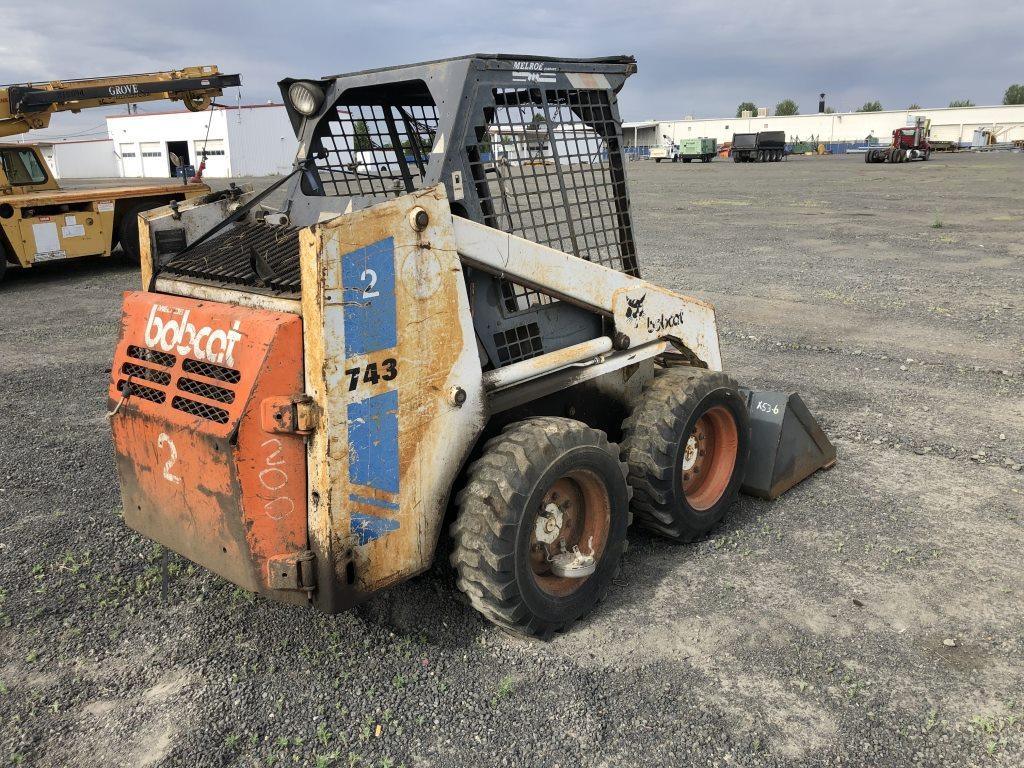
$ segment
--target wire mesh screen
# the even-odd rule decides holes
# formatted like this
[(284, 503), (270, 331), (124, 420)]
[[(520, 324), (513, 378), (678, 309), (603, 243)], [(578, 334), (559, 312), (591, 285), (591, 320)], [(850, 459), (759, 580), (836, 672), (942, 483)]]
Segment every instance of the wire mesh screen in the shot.
[[(618, 123), (612, 113), (609, 91), (601, 90), (553, 90), (537, 88), (494, 89), (494, 108), (485, 111), (483, 124), (476, 128), (477, 144), (468, 148), (471, 166), (486, 224), (635, 276), (638, 272), (624, 176)], [(506, 311), (514, 311), (549, 302), (550, 298), (508, 282), (502, 288)]]
[(367, 103), (337, 103), (331, 116), (322, 120), (313, 142), (313, 151), (320, 154), (315, 163), (322, 189), (318, 193), (330, 196), (360, 196), (374, 198), (397, 197), (421, 187), (439, 121), (434, 103), (425, 104), (421, 98), (392, 102), (387, 93), (364, 92)]

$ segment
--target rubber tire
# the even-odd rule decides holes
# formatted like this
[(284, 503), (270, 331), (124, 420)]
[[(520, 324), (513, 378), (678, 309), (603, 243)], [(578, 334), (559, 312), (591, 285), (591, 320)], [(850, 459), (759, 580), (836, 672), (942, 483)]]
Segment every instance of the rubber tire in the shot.
[(864, 159), (865, 163), (873, 163), (873, 150), (869, 149), (865, 151)]
[(6, 274), (8, 267), (6, 250), (2, 242), (0, 242), (0, 283), (2, 283)]
[(655, 162), (658, 163), (660, 163), (662, 159), (660, 158), (655, 158)]
[(732, 155), (734, 163), (738, 163), (741, 162), (740, 156), (738, 154), (734, 154)]
[(138, 218), (140, 213), (159, 207), (159, 203), (149, 203), (138, 205), (128, 210), (122, 218), (119, 227), (118, 240), (121, 246), (123, 256), (126, 263), (136, 265), (140, 263), (139, 229)]
[[(724, 373), (686, 367), (675, 367), (653, 380), (637, 401), (634, 411), (623, 423), (623, 459), (629, 467), (628, 481), (633, 489), (632, 511), (638, 525), (659, 535), (678, 542), (688, 542), (700, 538), (719, 524), (737, 496), (744, 477), (749, 448), (749, 420), (746, 404), (735, 381)], [(737, 454), (732, 476), (720, 499), (707, 510), (697, 511), (689, 505), (682, 490), (682, 465), (685, 443), (699, 417), (710, 408), (719, 405), (725, 406), (732, 416), (737, 428)]]
[[(619, 568), (630, 518), (626, 465), (619, 460), (619, 447), (609, 442), (605, 434), (571, 418), (539, 417), (509, 424), (502, 433), (487, 442), (482, 456), (469, 467), (466, 485), (457, 497), (458, 515), (450, 530), (453, 543), (450, 561), (457, 571), (457, 584), (474, 608), (499, 627), (519, 635), (547, 639), (571, 626), (604, 598)], [(528, 555), (533, 517), (525, 513), (538, 505), (549, 486), (573, 467), (586, 466), (603, 479), (609, 495), (611, 517), (606, 545), (596, 570), (575, 592), (560, 598), (542, 591), (534, 581)]]

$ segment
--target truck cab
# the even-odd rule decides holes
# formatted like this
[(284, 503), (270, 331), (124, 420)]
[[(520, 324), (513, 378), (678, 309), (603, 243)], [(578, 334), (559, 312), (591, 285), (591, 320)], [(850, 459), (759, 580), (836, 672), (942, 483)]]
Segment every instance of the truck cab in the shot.
[(37, 147), (31, 145), (13, 144), (0, 144), (0, 194), (18, 194), (31, 191), (56, 190), (58, 186)]

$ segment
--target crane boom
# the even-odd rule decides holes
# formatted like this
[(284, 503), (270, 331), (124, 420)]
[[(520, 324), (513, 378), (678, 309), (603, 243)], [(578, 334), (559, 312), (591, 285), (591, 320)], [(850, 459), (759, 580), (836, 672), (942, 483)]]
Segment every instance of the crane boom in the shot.
[(94, 107), (162, 100), (182, 101), (189, 111), (199, 111), (209, 106), (213, 98), (222, 94), (224, 88), (241, 85), (240, 75), (221, 74), (217, 66), (198, 66), (171, 71), (82, 79), (67, 80), (0, 86), (0, 136), (8, 136), (48, 127), (52, 113), (69, 111), (75, 112)]

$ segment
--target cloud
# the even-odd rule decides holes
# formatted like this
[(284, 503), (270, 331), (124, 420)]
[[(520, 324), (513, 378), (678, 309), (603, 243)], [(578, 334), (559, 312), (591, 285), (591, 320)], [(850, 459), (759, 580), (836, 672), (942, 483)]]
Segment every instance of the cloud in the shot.
[[(954, 98), (969, 98), (979, 104), (1000, 103), (1005, 87), (1024, 71), (1024, 47), (1019, 44), (1019, 30), (1024, 27), (1024, 5), (973, 1), (969, 9), (954, 0), (879, 0), (870, 3), (742, 2), (653, 2), (649, 0), (577, 2), (458, 3), (447, 0), (414, 3), (394, 1), (264, 3), (142, 0), (132, 3), (101, 0), (36, 3), (0, 0), (5, 30), (0, 47), (0, 82), (95, 76), (214, 63), (243, 77), (242, 100), (251, 104), (279, 98), (275, 82), (283, 76), (316, 76), (483, 51), (566, 56), (637, 55), (640, 72), (628, 82), (619, 99), (626, 119), (729, 115), (741, 100), (769, 106), (792, 97), (805, 112), (815, 110), (819, 91), (827, 91), (829, 104), (843, 110), (877, 98), (887, 107), (944, 106)], [(72, 130), (99, 115), (54, 121), (63, 130)]]

